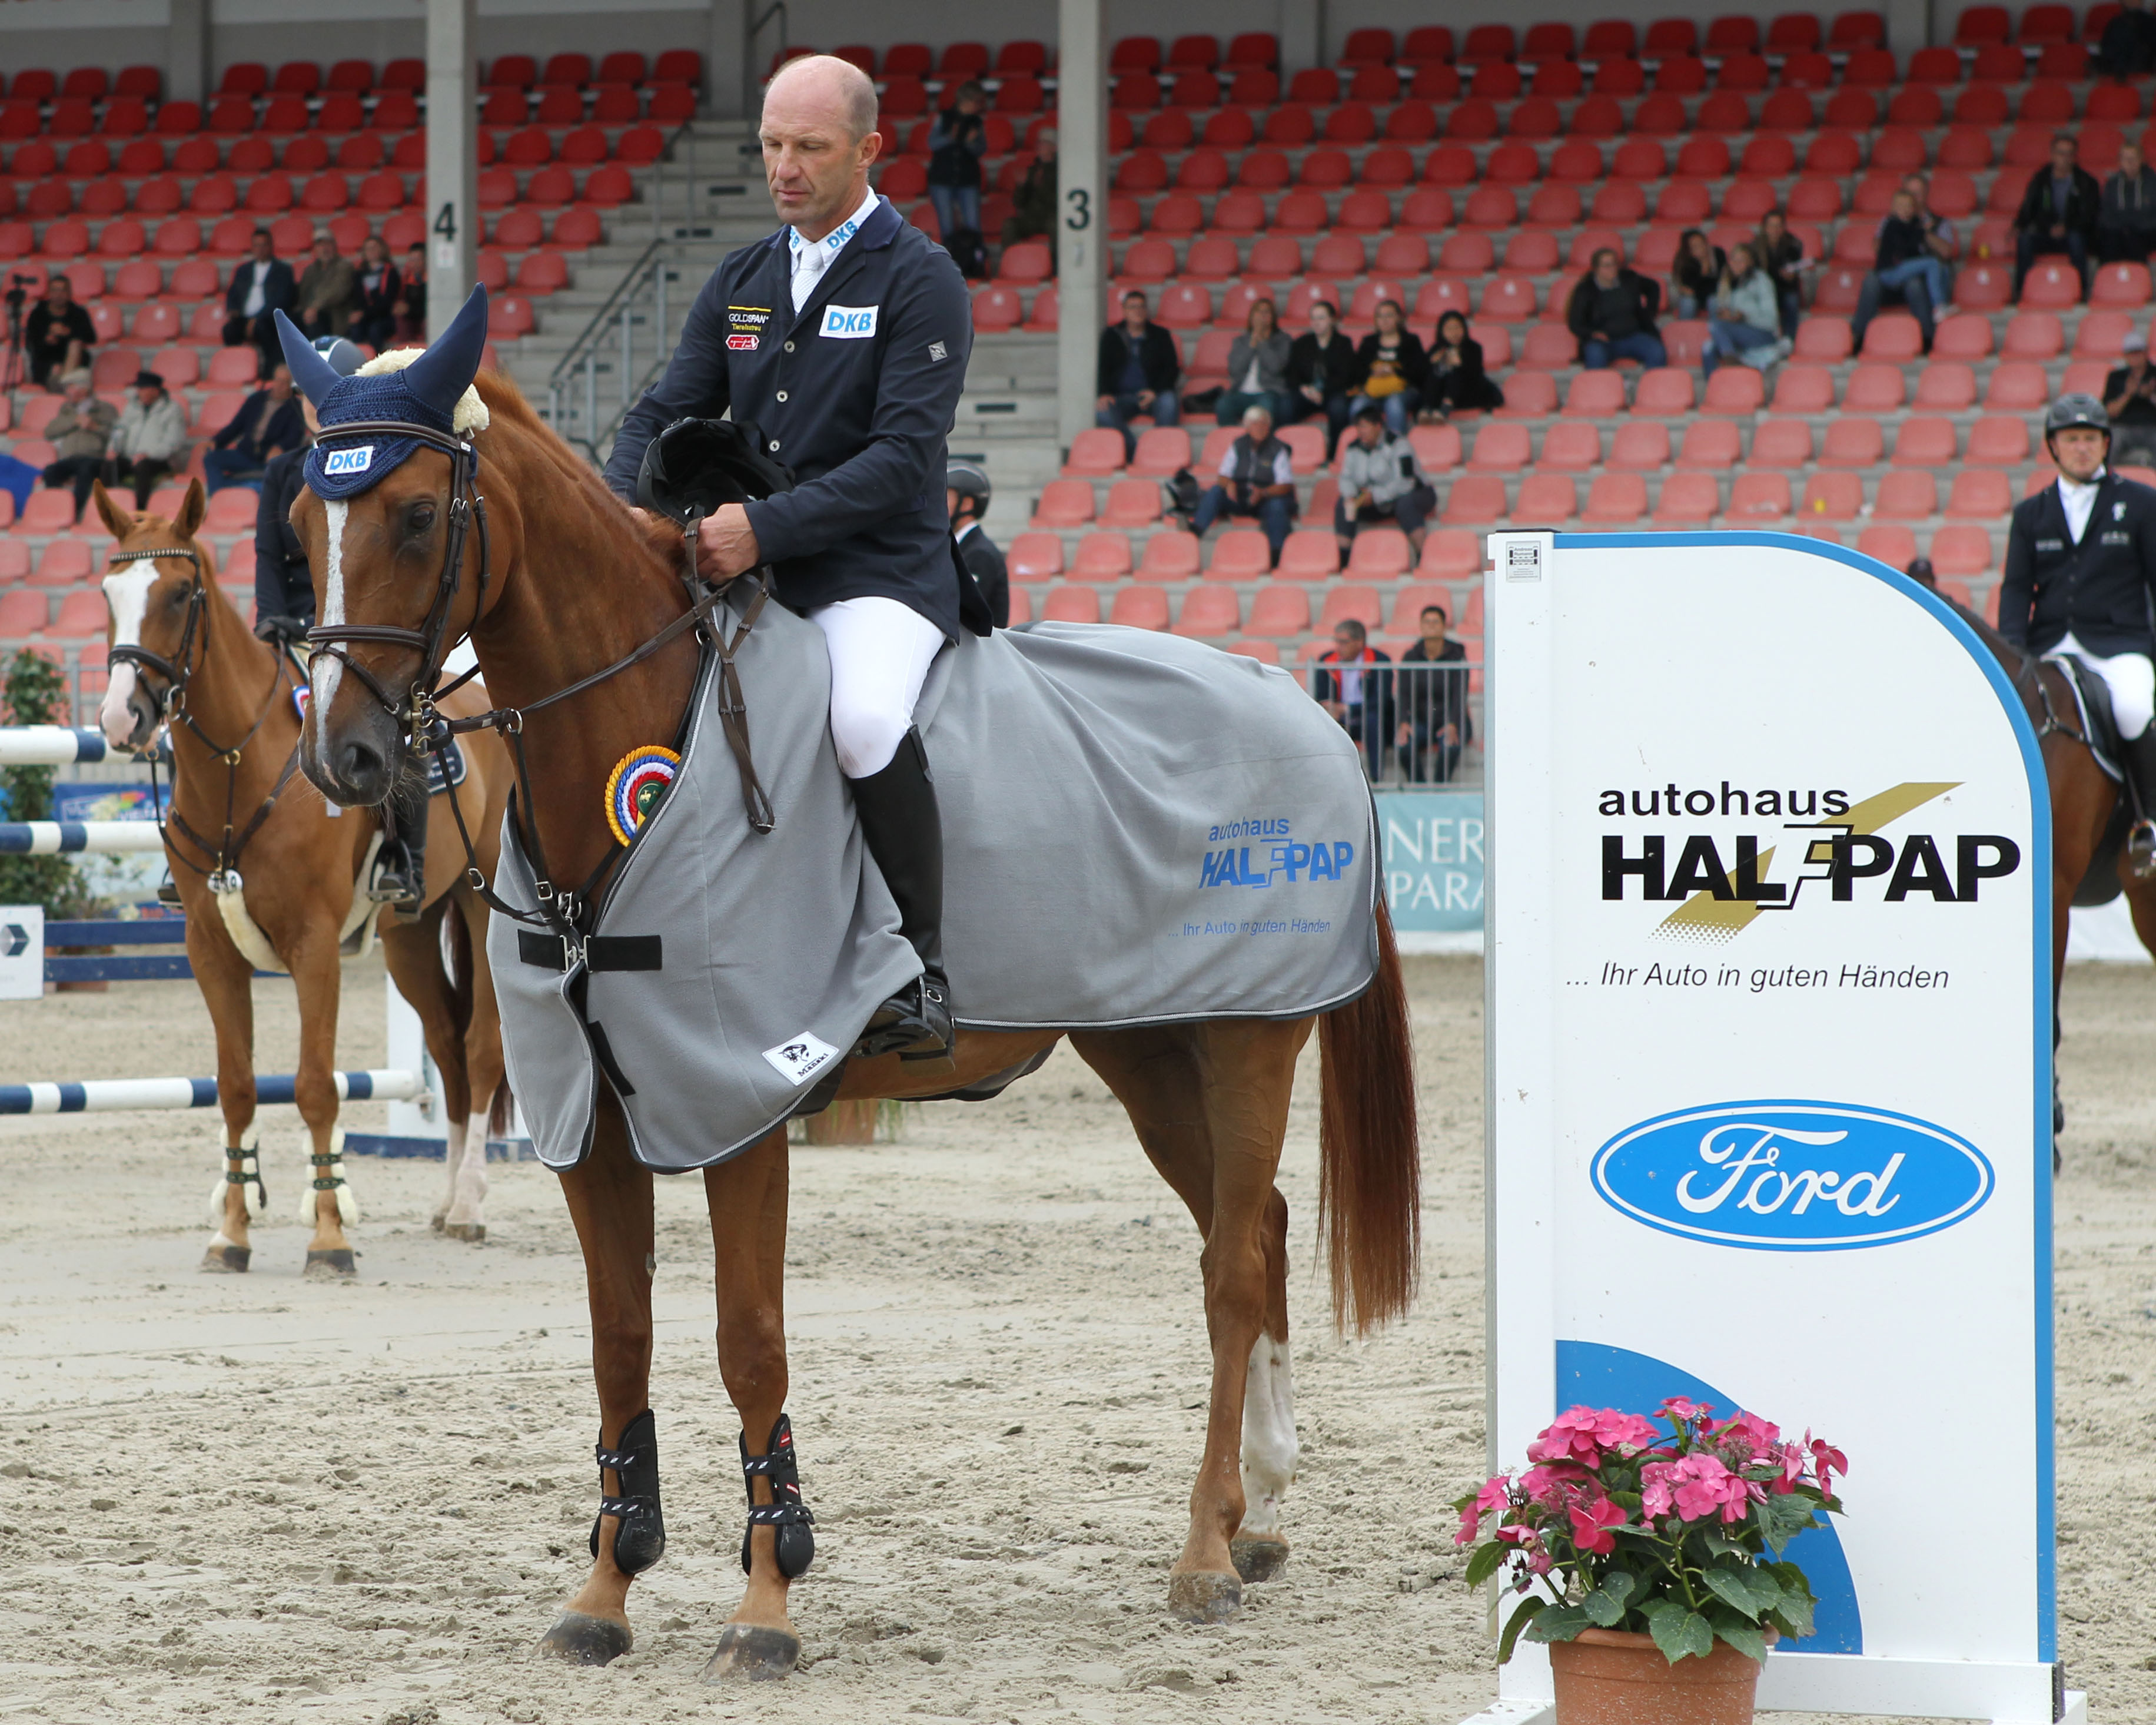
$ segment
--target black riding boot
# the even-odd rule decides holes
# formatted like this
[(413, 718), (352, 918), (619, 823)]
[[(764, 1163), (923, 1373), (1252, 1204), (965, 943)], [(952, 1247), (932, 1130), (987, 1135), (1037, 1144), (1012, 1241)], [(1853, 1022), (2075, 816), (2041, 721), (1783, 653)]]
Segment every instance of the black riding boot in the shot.
[(2156, 875), (2156, 725), (2153, 725), (2140, 736), (2124, 743), (2125, 763), (2138, 800), (2139, 815), (2129, 834), (2126, 847), (2128, 865), (2135, 877), (2144, 880)]
[(942, 906), (942, 847), (940, 818), (933, 783), (917, 729), (908, 731), (891, 764), (875, 774), (850, 781), (864, 838), (897, 904), (901, 932), (921, 959), (925, 975), (886, 1002), (873, 1016), (855, 1051), (867, 1058), (895, 1052), (915, 1060), (948, 1060), (955, 1035), (940, 941)]
[(422, 908), (424, 887), (424, 860), (429, 798), (424, 780), (400, 776), (389, 799), (376, 878), (368, 895), (376, 901), (390, 905), (403, 914), (414, 915)]

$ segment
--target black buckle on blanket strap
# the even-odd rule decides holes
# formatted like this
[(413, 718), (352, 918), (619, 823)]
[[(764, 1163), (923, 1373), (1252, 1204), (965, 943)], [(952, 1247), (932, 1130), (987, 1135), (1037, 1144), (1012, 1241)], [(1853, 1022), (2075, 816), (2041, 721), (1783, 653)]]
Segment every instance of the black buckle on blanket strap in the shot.
[[(592, 936), (583, 939), (577, 949), (587, 969), (594, 973), (610, 972), (656, 972), (663, 970), (663, 936), (652, 935), (631, 937)], [(562, 973), (570, 968), (576, 959), (565, 937), (520, 928), (517, 932), (519, 957), (522, 963)]]

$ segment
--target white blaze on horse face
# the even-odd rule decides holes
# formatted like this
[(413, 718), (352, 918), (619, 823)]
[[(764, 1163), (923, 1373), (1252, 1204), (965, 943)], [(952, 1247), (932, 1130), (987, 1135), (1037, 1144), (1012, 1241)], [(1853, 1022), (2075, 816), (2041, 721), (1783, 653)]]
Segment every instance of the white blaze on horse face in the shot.
[[(102, 584), (114, 620), (112, 645), (139, 647), (148, 593), (159, 578), (155, 562), (132, 563), (105, 577)], [(138, 680), (135, 665), (122, 662), (110, 668), (106, 694), (100, 707), (100, 722), (108, 744), (118, 748), (132, 740), (136, 718), (130, 703)]]
[(1252, 1349), (1245, 1395), (1241, 1473), (1246, 1502), (1240, 1536), (1279, 1537), (1281, 1502), (1296, 1475), (1299, 1450), (1294, 1412), (1291, 1368), (1288, 1343), (1261, 1334)]
[[(344, 542), (349, 511), (348, 501), (326, 501), (326, 588), (321, 626), (340, 626), (345, 622)], [(343, 661), (331, 652), (316, 653), (309, 666), (312, 708), (316, 716), (326, 716), (341, 684)], [(316, 745), (318, 752), (323, 750), (318, 717)]]

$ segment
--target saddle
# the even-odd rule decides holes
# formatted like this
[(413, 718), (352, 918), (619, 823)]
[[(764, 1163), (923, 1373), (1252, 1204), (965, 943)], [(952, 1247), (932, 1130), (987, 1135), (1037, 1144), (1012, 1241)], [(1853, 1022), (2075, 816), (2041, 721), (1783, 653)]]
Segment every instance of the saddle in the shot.
[(688, 417), (667, 426), (648, 443), (638, 473), (637, 499), (639, 506), (686, 526), (726, 505), (759, 501), (793, 489), (795, 480), (792, 469), (767, 454), (763, 437), (754, 424)]

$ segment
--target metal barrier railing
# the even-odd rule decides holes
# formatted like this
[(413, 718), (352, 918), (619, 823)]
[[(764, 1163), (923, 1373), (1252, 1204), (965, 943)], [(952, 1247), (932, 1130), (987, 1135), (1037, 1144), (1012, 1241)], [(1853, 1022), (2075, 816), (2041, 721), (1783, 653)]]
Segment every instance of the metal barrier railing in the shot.
[(1342, 663), (1314, 660), (1302, 669), (1306, 688), (1353, 737), (1363, 752), (1366, 773), (1373, 783), (1402, 786), (1481, 782), (1482, 757), (1481, 660)]

